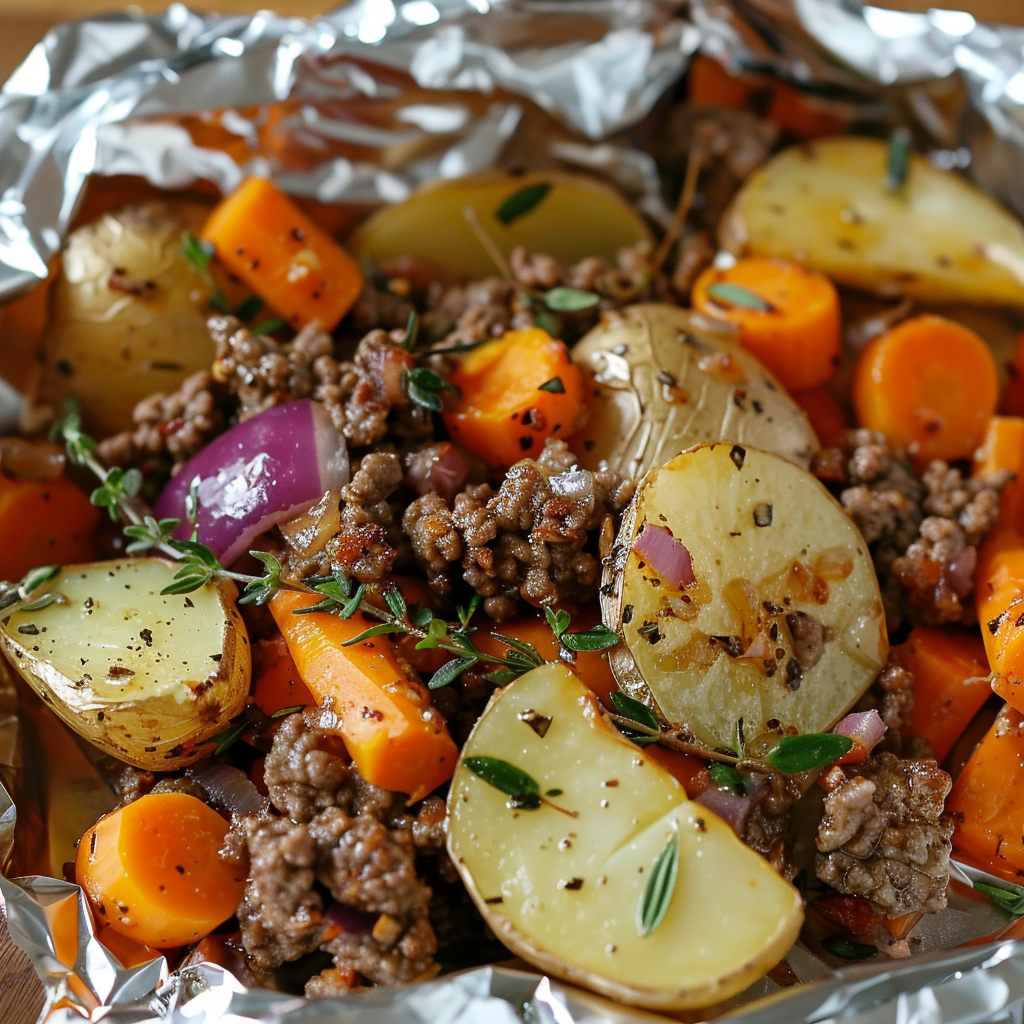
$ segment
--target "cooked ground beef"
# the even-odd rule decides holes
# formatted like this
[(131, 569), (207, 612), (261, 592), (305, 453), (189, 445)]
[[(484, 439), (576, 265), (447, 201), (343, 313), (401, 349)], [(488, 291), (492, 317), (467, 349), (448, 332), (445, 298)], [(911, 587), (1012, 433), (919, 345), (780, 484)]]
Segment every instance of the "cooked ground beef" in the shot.
[(882, 590), (889, 630), (893, 632), (906, 620), (934, 625), (974, 621), (973, 580), (977, 546), (996, 521), (1000, 492), (1009, 476), (1005, 474), (965, 479), (958, 469), (936, 459), (917, 480), (901, 455), (890, 448), (883, 435), (861, 430), (849, 432), (842, 447), (824, 450), (815, 458), (815, 472), (834, 491), (870, 546)]
[[(393, 985), (430, 977), (439, 969), (433, 958), (437, 947), (429, 916), (431, 889), (417, 874), (416, 857), (443, 852), (445, 807), (437, 796), (419, 803), (414, 815), (406, 809), (404, 798), (366, 783), (351, 764), (337, 734), (320, 729), (297, 714), (284, 720), (266, 760), (264, 776), (275, 812), (235, 819), (227, 847), (250, 864), (244, 899), (238, 911), (243, 948), (255, 969), (268, 971), (320, 949), (333, 956), (334, 967), (310, 981), (307, 995), (335, 995), (354, 988), (361, 979), (377, 985)], [(331, 909), (335, 904), (364, 916), (365, 926), (342, 931), (331, 922)]]
[(912, 912), (934, 912), (946, 906), (952, 821), (942, 815), (951, 780), (932, 760), (902, 760), (890, 753), (880, 753), (859, 765), (833, 770), (833, 787), (825, 799), (825, 810), (817, 835), (816, 871), (818, 878), (842, 894), (866, 897), (883, 916), (894, 918)]
[(579, 469), (565, 442), (550, 439), (536, 460), (526, 459), (511, 467), (496, 493), (488, 484), (470, 486), (457, 495), (451, 508), (439, 495), (425, 495), (411, 502), (403, 518), (403, 528), (410, 539), (414, 556), (426, 574), (431, 587), (441, 598), (454, 594), (460, 579), (484, 597), (484, 612), (499, 621), (513, 615), (520, 599), (537, 607), (581, 603), (595, 599), (600, 573), (598, 557), (584, 548), (609, 515), (620, 513), (632, 495), (633, 485), (609, 470), (593, 473)]
[(794, 778), (774, 772), (764, 777), (768, 788), (767, 795), (757, 801), (743, 825), (740, 837), (744, 843), (764, 856), (782, 876), (792, 881), (797, 872), (792, 853), (792, 823), (793, 809), (801, 795), (801, 788)]
[(911, 672), (899, 664), (890, 656), (878, 677), (857, 704), (855, 710), (860, 712), (877, 709), (887, 730), (883, 738), (875, 749), (876, 753), (887, 751), (901, 756), (930, 757), (931, 752), (926, 741), (909, 735), (907, 731), (913, 709), (914, 697), (914, 678)]

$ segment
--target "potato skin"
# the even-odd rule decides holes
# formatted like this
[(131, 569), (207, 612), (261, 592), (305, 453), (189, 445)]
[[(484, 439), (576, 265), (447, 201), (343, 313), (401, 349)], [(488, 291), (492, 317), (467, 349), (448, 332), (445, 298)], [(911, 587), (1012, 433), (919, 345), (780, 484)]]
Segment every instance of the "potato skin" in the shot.
[(154, 202), (124, 207), (76, 230), (67, 241), (60, 272), (53, 286), (49, 324), (43, 343), (44, 364), (39, 399), (58, 405), (70, 395), (80, 401), (86, 430), (104, 437), (131, 426), (134, 405), (153, 393), (173, 391), (188, 374), (209, 367), (215, 351), (206, 326), (206, 307), (212, 288), (182, 254), (183, 232), (200, 226), (205, 212), (200, 205)]
[(652, 303), (628, 307), (587, 334), (573, 349), (572, 358), (587, 374), (587, 423), (571, 437), (570, 445), (584, 467), (596, 471), (603, 459), (617, 472), (637, 478), (689, 448), (705, 442), (728, 441), (772, 451), (806, 469), (819, 444), (806, 415), (756, 357), (738, 346), (731, 326), (668, 304)]

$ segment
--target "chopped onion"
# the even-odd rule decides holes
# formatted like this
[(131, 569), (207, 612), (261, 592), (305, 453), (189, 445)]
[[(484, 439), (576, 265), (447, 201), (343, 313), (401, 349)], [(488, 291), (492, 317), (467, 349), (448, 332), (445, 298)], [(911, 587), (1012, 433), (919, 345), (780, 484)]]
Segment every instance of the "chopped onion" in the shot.
[(942, 583), (949, 587), (958, 598), (963, 599), (969, 595), (975, 586), (975, 571), (977, 564), (977, 550), (972, 546), (965, 546), (943, 567), (942, 576)]
[(192, 458), (165, 488), (153, 508), (157, 518), (178, 518), (183, 522), (174, 536), (185, 540), (191, 533), (186, 507), (190, 489), (196, 483), (198, 500), (197, 539), (209, 547), (222, 562), (229, 564), (250, 547), (254, 539), (276, 524), (293, 518), (310, 508), (327, 491), (338, 491), (348, 482), (349, 468), (346, 444), (323, 405), (309, 400), (300, 400), (273, 407), (231, 428)]
[(566, 498), (576, 502), (589, 502), (594, 496), (594, 484), (593, 475), (585, 470), (576, 468), (550, 477), (548, 482), (550, 489), (555, 496)]
[(407, 462), (407, 482), (419, 495), (436, 494), (450, 503), (462, 487), (469, 473), (469, 465), (462, 451), (450, 442), (439, 442), (427, 446), (411, 455)]
[(326, 907), (325, 916), (330, 922), (341, 928), (343, 932), (356, 935), (368, 935), (372, 933), (378, 915), (365, 912), (344, 904), (333, 902)]
[(211, 762), (205, 765), (194, 766), (187, 771), (187, 775), (203, 788), (213, 802), (232, 813), (241, 815), (265, 813), (270, 807), (269, 798), (259, 793), (255, 785), (239, 768), (217, 762)]
[(857, 759), (861, 759), (861, 752), (865, 758), (883, 737), (888, 729), (877, 710), (873, 709), (868, 711), (852, 713), (843, 718), (833, 729), (834, 733), (848, 737), (854, 742), (854, 748), (846, 755), (849, 759), (856, 751)]
[(671, 534), (666, 528), (651, 524), (646, 524), (634, 540), (632, 547), (637, 553), (668, 587), (681, 590), (694, 585), (696, 581), (689, 552), (685, 545)]
[(767, 793), (767, 786), (762, 777), (756, 782), (751, 792), (739, 796), (731, 790), (712, 784), (695, 796), (694, 800), (713, 812), (734, 830), (740, 836), (748, 819), (755, 806)]

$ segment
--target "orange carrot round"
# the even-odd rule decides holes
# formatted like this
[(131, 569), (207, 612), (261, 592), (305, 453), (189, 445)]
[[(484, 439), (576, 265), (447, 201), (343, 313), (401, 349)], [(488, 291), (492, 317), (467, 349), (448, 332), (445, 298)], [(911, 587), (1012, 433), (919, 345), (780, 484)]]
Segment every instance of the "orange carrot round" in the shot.
[(834, 286), (824, 275), (788, 261), (762, 258), (741, 259), (727, 269), (710, 268), (700, 275), (692, 291), (692, 305), (705, 314), (738, 324), (741, 344), (759, 358), (788, 390), (797, 391), (822, 384), (832, 376), (839, 362), (841, 342), (841, 324), (838, 294)]
[(283, 637), (278, 636), (259, 641), (254, 650), (255, 669), (251, 700), (265, 715), (272, 715), (288, 708), (315, 705), (315, 700), (299, 674)]
[(916, 464), (925, 465), (933, 459), (953, 460), (970, 457), (983, 438), (998, 398), (998, 383), (995, 364), (989, 348), (977, 334), (962, 325), (935, 315), (922, 315), (906, 320), (873, 340), (859, 355), (852, 377), (852, 399), (859, 426), (884, 433), (892, 445), (906, 449)]
[(452, 439), (493, 467), (507, 467), (524, 458), (538, 456), (548, 437), (568, 437), (579, 426), (583, 409), (583, 384), (580, 370), (571, 362), (566, 346), (538, 328), (513, 331), (466, 354), (450, 380), (459, 390), (459, 397), (450, 403), (441, 416)]
[(76, 879), (86, 893), (99, 923), (142, 944), (159, 949), (178, 947), (202, 938), (235, 913), (245, 886), (245, 870), (220, 858), (219, 854), (229, 823), (199, 799), (185, 793), (148, 794), (105, 816), (81, 837), (76, 860)]

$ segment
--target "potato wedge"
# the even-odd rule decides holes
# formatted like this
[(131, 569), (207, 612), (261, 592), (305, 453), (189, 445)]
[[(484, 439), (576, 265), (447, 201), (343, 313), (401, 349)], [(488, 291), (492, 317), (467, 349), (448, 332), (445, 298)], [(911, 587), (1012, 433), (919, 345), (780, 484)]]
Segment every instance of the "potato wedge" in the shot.
[(792, 258), (826, 274), (836, 282), (889, 295), (908, 295), (927, 300), (1024, 306), (1024, 228), (1015, 216), (958, 174), (935, 167), (920, 156), (912, 156), (904, 187), (891, 191), (885, 182), (889, 148), (885, 140), (836, 135), (789, 148), (755, 171), (737, 194), (720, 224), (720, 245), (732, 254)]
[(189, 373), (210, 367), (215, 350), (206, 325), (206, 304), (212, 288), (181, 254), (183, 233), (187, 227), (198, 229), (204, 214), (202, 206), (149, 203), (123, 208), (73, 232), (62, 255), (62, 269), (53, 286), (50, 323), (43, 342), (44, 363), (41, 397), (58, 405), (67, 395), (79, 400), (87, 431), (103, 437), (131, 426), (134, 405), (155, 392), (171, 392)]
[[(591, 256), (603, 256), (613, 261), (618, 250), (642, 241), (652, 245), (653, 237), (641, 215), (620, 195), (607, 185), (589, 176), (561, 171), (533, 171), (521, 174), (497, 170), (462, 178), (433, 182), (417, 190), (407, 201), (380, 210), (363, 223), (347, 241), (347, 247), (357, 256), (368, 256), (377, 266), (386, 266), (391, 261), (410, 258), (436, 267), (459, 279), (475, 279), (499, 272), (466, 219), (464, 209), (471, 208), (486, 233), (506, 257), (516, 245), (524, 245), (528, 251), (547, 253), (566, 264)], [(552, 187), (532, 209), (505, 225), (495, 214), (509, 196), (546, 184)]]
[(604, 577), (603, 618), (625, 641), (608, 654), (618, 685), (641, 699), (650, 694), (663, 716), (679, 730), (684, 740), (708, 751), (735, 751), (756, 757), (781, 734), (825, 732), (865, 691), (885, 663), (888, 644), (881, 598), (867, 546), (845, 512), (812, 475), (776, 455), (727, 443), (704, 445), (679, 456), (644, 479), (624, 520)]
[[(449, 795), (448, 850), (477, 906), (492, 930), (511, 950), (544, 971), (630, 1004), (664, 1010), (706, 1006), (735, 994), (777, 963), (795, 940), (803, 919), (801, 896), (709, 810), (688, 800), (681, 785), (628, 741), (604, 717), (595, 697), (564, 665), (548, 664), (528, 673), (495, 694), (465, 746)], [(548, 800), (533, 809), (509, 807), (515, 801), (467, 767), (480, 757), (495, 758), (527, 771)], [(665, 918), (644, 936), (639, 906), (648, 893), (655, 862), (678, 841), (676, 883), (668, 891)]]
[(586, 423), (569, 442), (584, 468), (595, 470), (602, 459), (619, 472), (636, 478), (687, 449), (703, 442), (726, 440), (772, 451), (806, 468), (819, 444), (806, 415), (756, 358), (733, 341), (732, 329), (672, 305), (652, 303), (630, 306), (591, 331), (573, 349), (572, 358), (588, 374), (588, 414)]
[(0, 647), (20, 674), (60, 718), (85, 739), (123, 761), (140, 768), (167, 771), (186, 765), (211, 751), (201, 745), (241, 712), (248, 693), (251, 670), (249, 640), (234, 602), (233, 585), (208, 585), (187, 595), (161, 596), (179, 566), (159, 558), (137, 558), (64, 567), (54, 578), (33, 592), (33, 603), (50, 593), (58, 596), (49, 606), (31, 611), (16, 606), (0, 622)]

